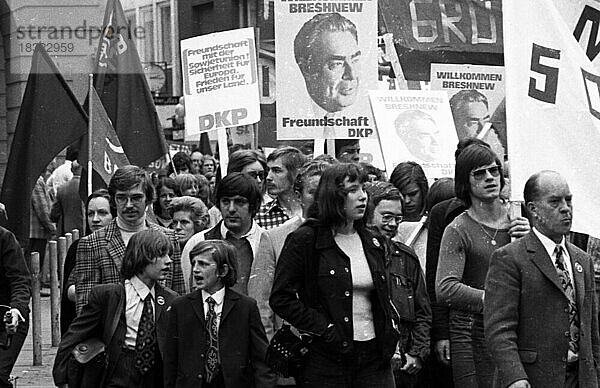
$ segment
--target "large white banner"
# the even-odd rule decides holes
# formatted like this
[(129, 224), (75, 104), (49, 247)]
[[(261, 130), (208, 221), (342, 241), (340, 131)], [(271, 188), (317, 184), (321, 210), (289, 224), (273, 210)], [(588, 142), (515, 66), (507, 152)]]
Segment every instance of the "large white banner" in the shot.
[(289, 139), (335, 138), (376, 138), (375, 126), (369, 104), (368, 90), (377, 88), (378, 71), (377, 28), (377, 0), (351, 0), (297, 1), (275, 0), (276, 77), (277, 81), (277, 136), (278, 140)]
[(573, 35), (573, 31), (563, 18), (564, 10), (556, 6), (564, 1), (542, 0), (504, 2), (504, 12), (507, 125), (508, 144), (511, 172), (511, 194), (514, 199), (522, 199), (524, 183), (535, 172), (546, 169), (554, 170), (565, 176), (572, 192), (574, 209), (573, 230), (600, 238), (600, 195), (598, 195), (600, 163), (600, 70), (590, 60)]
[(185, 141), (199, 140), (201, 133), (214, 129), (253, 124), (260, 120), (259, 87), (258, 89), (256, 48), (253, 28), (244, 28), (194, 37), (181, 41), (183, 85), (185, 100)]
[(600, 45), (598, 45), (600, 30), (599, 31), (600, 19), (600, 0), (553, 0), (561, 16), (566, 23), (569, 30), (578, 41), (584, 51), (595, 67), (599, 67), (600, 63)]
[(421, 165), (428, 179), (432, 182), (435, 178), (446, 177), (453, 177), (455, 164), (454, 153), (458, 141), (452, 120), (446, 92), (438, 91), (408, 90), (378, 90), (369, 92), (373, 111), (377, 126), (386, 169), (389, 175), (397, 164), (406, 161), (415, 161)]

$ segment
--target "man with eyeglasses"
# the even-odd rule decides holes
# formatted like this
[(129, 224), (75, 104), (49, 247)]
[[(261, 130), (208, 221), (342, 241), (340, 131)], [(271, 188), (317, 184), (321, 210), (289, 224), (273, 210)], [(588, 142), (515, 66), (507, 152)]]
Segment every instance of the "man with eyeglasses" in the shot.
[(142, 230), (149, 229), (154, 229), (166, 234), (174, 247), (170, 272), (166, 278), (161, 284), (180, 294), (186, 293), (181, 266), (181, 260), (177, 237), (173, 231), (149, 222), (146, 218), (146, 210), (153, 200), (154, 190), (149, 177), (144, 170), (136, 166), (128, 165), (116, 171), (110, 181), (108, 188), (111, 208), (116, 209), (117, 217), (107, 226), (81, 239), (77, 251), (75, 272), (76, 300), (76, 307), (78, 315), (87, 301), (93, 286), (100, 284), (120, 283), (124, 280), (121, 275), (121, 266), (127, 245), (132, 235)]
[(417, 256), (411, 248), (402, 243), (391, 239), (396, 235), (398, 226), (402, 221), (402, 196), (399, 190), (390, 183), (384, 182), (365, 183), (365, 189), (369, 198), (365, 215), (367, 226), (385, 236), (390, 244), (390, 259), (387, 265), (389, 275), (391, 300), (396, 310), (401, 336), (392, 362), (397, 386), (408, 387), (414, 387), (419, 386), (420, 377), (419, 373), (429, 352), (430, 344), (429, 336), (432, 316), (430, 304), (425, 285), (423, 273)]
[(276, 149), (268, 156), (267, 161), (268, 173), (266, 179), (267, 191), (270, 196), (275, 197), (272, 201), (265, 203), (259, 210), (257, 214), (256, 220), (259, 225), (266, 230), (271, 229), (282, 224), (291, 218), (302, 214), (302, 209), (299, 201), (293, 190), (293, 186), (301, 166), (306, 162), (307, 158), (296, 148), (287, 146)]
[[(217, 186), (215, 195), (216, 205), (221, 213), (222, 218), (213, 228), (194, 234), (185, 245), (182, 254), (182, 267), (185, 278), (190, 280), (191, 272), (190, 252), (200, 242), (206, 240), (226, 240), (234, 245), (237, 254), (238, 274), (237, 283), (231, 288), (247, 296), (248, 292), (247, 288), (249, 279), (252, 275), (251, 270), (261, 236), (264, 230), (255, 222), (254, 218), (262, 200), (262, 195), (257, 183), (249, 175), (235, 171), (225, 176)], [(192, 279), (189, 291), (193, 291), (195, 287)]]

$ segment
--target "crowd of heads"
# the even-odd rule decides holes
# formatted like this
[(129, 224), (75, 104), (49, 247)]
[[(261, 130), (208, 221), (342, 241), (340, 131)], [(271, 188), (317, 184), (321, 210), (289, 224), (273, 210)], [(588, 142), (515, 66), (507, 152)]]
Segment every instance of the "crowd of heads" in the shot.
[[(490, 177), (499, 177), (498, 192), (502, 192), (506, 184), (501, 160), (484, 141), (474, 138), (465, 138), (459, 142), (455, 153), (456, 163), (454, 178), (442, 178), (429, 182), (422, 166), (412, 160), (397, 164), (387, 180), (384, 172), (367, 163), (360, 162), (359, 148), (357, 141), (336, 141), (337, 158), (327, 155), (312, 157), (291, 146), (279, 147), (266, 156), (259, 150), (240, 149), (231, 153), (226, 173), (212, 189), (210, 182), (220, 171), (217, 161), (195, 150), (189, 155), (183, 152), (176, 154), (166, 172), (154, 186), (144, 170), (134, 166), (127, 166), (116, 171), (107, 190), (100, 190), (91, 194), (86, 205), (88, 226), (92, 232), (104, 226), (117, 216), (134, 218), (153, 202), (152, 212), (158, 221), (174, 230), (182, 247), (195, 234), (215, 224), (209, 209), (214, 207), (228, 229), (234, 233), (247, 232), (261, 207), (267, 201), (285, 193), (300, 204), (304, 217), (317, 219), (321, 222), (336, 228), (349, 224), (362, 227), (367, 226), (389, 237), (394, 237), (400, 223), (423, 221), (435, 204), (455, 196), (469, 208), (478, 192), (478, 185)], [(525, 186), (526, 202), (533, 202), (537, 195), (537, 182), (534, 178)], [(208, 169), (202, 169), (209, 160)]]
[[(196, 233), (216, 224), (211, 218), (210, 208), (214, 207), (229, 230), (241, 232), (248, 229), (260, 208), (268, 200), (284, 194), (298, 202), (304, 215), (337, 227), (349, 222), (358, 225), (370, 225), (380, 232), (390, 234), (395, 231), (400, 221), (419, 221), (435, 204), (456, 195), (468, 204), (469, 174), (474, 168), (491, 163), (498, 163), (500, 175), (502, 170), (498, 159), (483, 141), (470, 138), (460, 141), (457, 150), (457, 180), (450, 178), (436, 179), (431, 186), (423, 169), (418, 163), (410, 161), (402, 162), (396, 166), (387, 180), (384, 172), (370, 164), (361, 161), (359, 143), (354, 140), (336, 140), (336, 157), (325, 154), (314, 158), (291, 146), (278, 147), (266, 157), (260, 150), (239, 149), (230, 154), (226, 174), (221, 178), (220, 168), (214, 157), (202, 154), (197, 148), (190, 153), (180, 152), (174, 155), (165, 172), (153, 181), (143, 169), (133, 166), (127, 166), (115, 172), (107, 191), (95, 192), (88, 201), (88, 222), (93, 229), (104, 226), (118, 215), (133, 218), (143, 213), (147, 205), (152, 204), (150, 215), (158, 223), (175, 231), (181, 247)], [(386, 205), (399, 203), (400, 208), (392, 211), (398, 213), (391, 218), (387, 214), (382, 225), (377, 208), (382, 202)], [(105, 207), (97, 211), (98, 203)], [(211, 186), (218, 174), (218, 182)]]

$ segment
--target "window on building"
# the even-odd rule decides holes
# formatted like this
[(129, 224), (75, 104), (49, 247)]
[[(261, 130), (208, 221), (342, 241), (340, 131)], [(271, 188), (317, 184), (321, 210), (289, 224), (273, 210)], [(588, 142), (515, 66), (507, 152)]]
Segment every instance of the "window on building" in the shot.
[(144, 30), (144, 38), (140, 42), (139, 51), (141, 58), (142, 62), (151, 62), (155, 61), (154, 38), (154, 24), (153, 17), (152, 6), (140, 8), (140, 24)]
[(167, 4), (159, 6), (160, 13), (159, 22), (159, 33), (160, 39), (159, 43), (161, 51), (159, 56), (160, 60), (166, 62), (170, 64), (172, 63), (172, 53), (171, 30), (171, 10), (169, 5)]
[[(129, 24), (129, 27), (131, 32), (135, 32), (137, 30), (135, 30), (137, 26), (137, 20), (135, 10), (125, 11), (125, 16)], [(139, 44), (136, 40), (136, 48)], [(134, 38), (136, 37), (134, 34)]]
[(200, 35), (211, 33), (215, 31), (215, 18), (213, 2), (210, 1), (205, 3), (193, 6), (192, 8), (193, 16), (193, 22), (196, 28)]

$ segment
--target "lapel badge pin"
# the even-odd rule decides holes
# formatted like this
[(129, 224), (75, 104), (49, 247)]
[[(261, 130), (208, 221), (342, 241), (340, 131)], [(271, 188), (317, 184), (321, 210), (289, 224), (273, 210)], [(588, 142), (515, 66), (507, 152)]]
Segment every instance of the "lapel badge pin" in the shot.
[(378, 240), (374, 237), (372, 241), (373, 241), (373, 243), (376, 247), (380, 247), (380, 244)]
[(583, 268), (580, 263), (576, 263), (575, 266), (575, 267), (577, 271), (577, 272), (581, 273), (583, 272)]
[(163, 305), (165, 304), (165, 300), (163, 296), (158, 296), (157, 299), (157, 303), (162, 306)]

